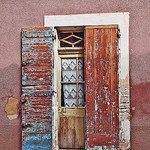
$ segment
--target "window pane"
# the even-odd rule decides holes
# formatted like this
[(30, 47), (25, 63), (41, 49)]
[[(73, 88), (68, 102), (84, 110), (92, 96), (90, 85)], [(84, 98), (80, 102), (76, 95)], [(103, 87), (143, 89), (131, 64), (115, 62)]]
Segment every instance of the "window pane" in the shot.
[(71, 35), (71, 33), (60, 33), (60, 39), (66, 38), (67, 37)]
[(74, 45), (76, 47), (84, 47), (84, 41), (82, 39), (82, 41)]
[(62, 106), (69, 107), (76, 107), (76, 98), (77, 100), (76, 91), (76, 84), (62, 84)]
[(74, 36), (75, 35), (79, 37), (84, 38), (84, 32), (74, 32)]
[(84, 81), (84, 59), (83, 58), (79, 58), (78, 61), (78, 81)]
[(78, 107), (84, 107), (85, 105), (84, 91), (84, 84), (78, 84)]
[(75, 58), (71, 59), (70, 58), (68, 59), (62, 59), (61, 63), (62, 69), (62, 81), (65, 82), (76, 82), (76, 59)]
[(80, 40), (80, 39), (77, 38), (72, 36), (73, 37), (71, 37), (67, 39), (64, 39), (69, 42), (74, 43)]
[(60, 41), (60, 47), (72, 47), (72, 45), (64, 42), (62, 41)]

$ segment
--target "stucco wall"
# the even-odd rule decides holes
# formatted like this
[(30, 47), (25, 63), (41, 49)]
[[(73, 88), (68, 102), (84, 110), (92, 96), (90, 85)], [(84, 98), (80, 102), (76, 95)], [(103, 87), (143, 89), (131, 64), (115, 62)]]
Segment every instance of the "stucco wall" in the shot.
[[(133, 106), (133, 110), (131, 110), (132, 115), (131, 122), (131, 144), (133, 150), (148, 150), (150, 146), (150, 109), (149, 111), (150, 103), (150, 61), (149, 40), (150, 32), (149, 28), (150, 24), (150, 1), (146, 0), (141, 1), (137, 0), (66, 0), (5, 0), (0, 0), (0, 69), (0, 149), (5, 150), (17, 150), (21, 149), (21, 139), (20, 141), (21, 133), (21, 128), (20, 123), (21, 119), (20, 114), (15, 120), (15, 117), (11, 120), (9, 116), (16, 115), (16, 103), (9, 103), (9, 100), (14, 98), (20, 101), (21, 91), (21, 41), (20, 37), (21, 27), (44, 26), (44, 15), (67, 14), (94, 13), (117, 12), (130, 12), (130, 68), (131, 100), (131, 109)], [(15, 111), (8, 111), (5, 107), (9, 105), (11, 109)], [(19, 114), (20, 104), (18, 102), (18, 114)]]

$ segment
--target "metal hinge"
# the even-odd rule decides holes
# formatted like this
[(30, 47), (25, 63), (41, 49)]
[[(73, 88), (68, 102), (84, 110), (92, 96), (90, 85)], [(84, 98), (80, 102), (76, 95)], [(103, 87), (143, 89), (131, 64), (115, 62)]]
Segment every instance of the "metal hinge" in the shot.
[(52, 40), (55, 40), (56, 39), (56, 35), (54, 31), (54, 29), (52, 35)]
[(28, 63), (26, 61), (22, 61), (22, 66), (26, 66)]
[(53, 41), (54, 40), (56, 39), (56, 35), (53, 34), (52, 37)]
[(121, 36), (120, 29), (118, 29), (117, 37), (120, 38)]
[(53, 38), (51, 39), (54, 40), (56, 39), (56, 36), (54, 32), (49, 36)]
[(32, 127), (32, 124), (28, 124), (28, 123), (24, 121), (23, 120), (21, 126), (23, 127), (21, 128)]

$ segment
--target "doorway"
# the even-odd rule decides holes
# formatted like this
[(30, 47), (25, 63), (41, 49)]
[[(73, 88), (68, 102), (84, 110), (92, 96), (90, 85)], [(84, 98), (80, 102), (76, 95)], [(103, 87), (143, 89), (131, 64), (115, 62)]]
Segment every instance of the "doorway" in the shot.
[(84, 37), (84, 32), (82, 31), (62, 31), (64, 32), (59, 32), (59, 46), (58, 73), (58, 117), (58, 133), (59, 149), (63, 150), (66, 149), (77, 149), (81, 150), (84, 149), (85, 145), (85, 106), (84, 85), (84, 62), (83, 53), (84, 43), (83, 45)]

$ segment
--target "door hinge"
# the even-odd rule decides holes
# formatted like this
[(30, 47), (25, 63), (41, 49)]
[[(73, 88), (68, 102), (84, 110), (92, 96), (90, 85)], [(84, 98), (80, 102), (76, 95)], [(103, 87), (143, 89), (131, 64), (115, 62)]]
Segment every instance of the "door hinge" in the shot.
[(28, 63), (24, 61), (22, 61), (22, 66), (26, 66)]
[(32, 127), (32, 124), (28, 124), (27, 122), (22, 121), (22, 125), (21, 123), (22, 128), (28, 127)]
[(55, 40), (56, 38), (56, 36), (53, 32), (52, 37), (52, 39)]
[(117, 37), (120, 38), (121, 36), (120, 29), (118, 29)]

